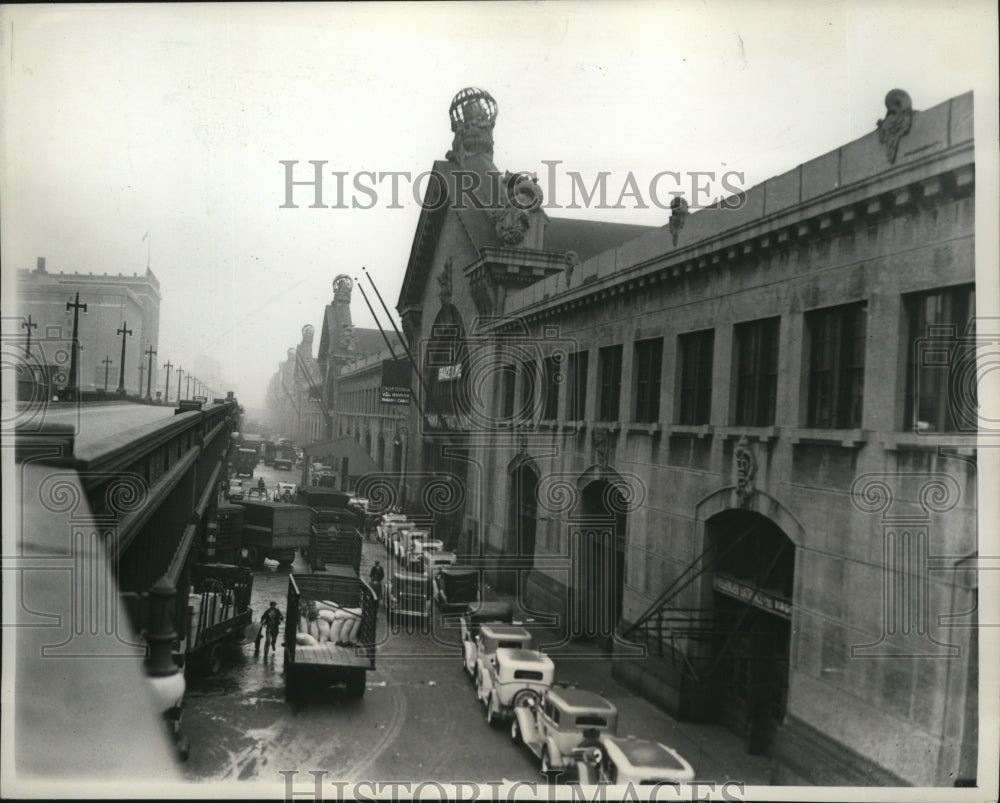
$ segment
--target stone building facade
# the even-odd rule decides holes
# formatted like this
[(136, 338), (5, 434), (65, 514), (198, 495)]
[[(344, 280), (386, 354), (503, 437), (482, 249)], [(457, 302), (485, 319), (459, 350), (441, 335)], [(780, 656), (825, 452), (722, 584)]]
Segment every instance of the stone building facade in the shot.
[[(678, 202), (668, 223), (581, 255), (569, 242), (545, 238), (552, 225), (541, 208), (494, 198), (476, 208), (456, 208), (460, 171), (489, 172), (496, 105), (487, 94), (466, 89), (452, 104), (453, 150), (433, 171), (441, 178), (425, 200), (398, 306), (410, 348), (419, 356), (406, 469), (414, 484), (413, 506), (433, 515), (441, 538), (484, 566), (499, 588), (515, 593), (525, 611), (560, 624), (567, 636), (616, 654), (616, 676), (681, 717), (718, 720), (743, 736), (748, 750), (774, 755), (784, 783), (949, 785), (974, 779), (976, 762), (976, 586), (977, 522), (973, 108), (971, 93), (918, 112), (900, 89), (888, 93), (884, 115), (870, 134), (694, 214)], [(508, 193), (535, 192), (504, 180)]]
[[(78, 338), (79, 343), (77, 385), (80, 390), (104, 390), (106, 376), (110, 392), (117, 390), (120, 374), (121, 336), (116, 332), (124, 326), (132, 332), (127, 336), (124, 382), (127, 393), (146, 395), (149, 356), (143, 353), (150, 347), (158, 349), (160, 295), (159, 282), (151, 270), (131, 275), (116, 275), (75, 272), (49, 272), (44, 258), (40, 256), (35, 270), (19, 270), (17, 274), (17, 312), (26, 324), (31, 317), (34, 358), (51, 362), (52, 355), (61, 353), (73, 335), (73, 316), (65, 307), (79, 294), (79, 303), (88, 307), (79, 317)], [(162, 391), (164, 377), (159, 375), (157, 356), (153, 355), (152, 392)], [(69, 371), (59, 370), (55, 373), (61, 377)], [(68, 369), (56, 360), (53, 365)], [(56, 380), (55, 386), (67, 384)]]

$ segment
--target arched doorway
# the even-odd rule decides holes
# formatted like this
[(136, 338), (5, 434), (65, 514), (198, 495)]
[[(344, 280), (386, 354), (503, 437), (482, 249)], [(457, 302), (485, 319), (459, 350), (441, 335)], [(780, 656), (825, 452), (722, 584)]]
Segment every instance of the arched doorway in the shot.
[(597, 638), (609, 647), (621, 614), (623, 595), (627, 517), (627, 495), (620, 484), (613, 479), (601, 477), (589, 480), (581, 489), (575, 525), (571, 534), (573, 554), (572, 583), (574, 589), (570, 633), (576, 638)]
[(774, 731), (784, 718), (788, 684), (795, 549), (794, 543), (774, 521), (760, 513), (748, 510), (723, 510), (706, 521), (707, 544), (714, 547), (716, 556), (711, 581), (714, 634), (712, 641), (712, 668), (710, 682), (718, 688), (717, 702), (720, 721), (745, 739), (748, 750), (753, 753), (768, 753)]
[(445, 304), (435, 319), (424, 351), (424, 366), (427, 408), (432, 420), (439, 416), (450, 416), (465, 412), (467, 408), (468, 358), (464, 323), (457, 308), (450, 304)]
[(538, 515), (537, 492), (539, 480), (539, 470), (533, 460), (525, 458), (515, 462), (509, 470), (509, 512), (508, 519), (510, 523), (508, 541), (505, 548), (508, 556), (517, 556), (519, 568), (516, 573), (506, 571), (498, 580), (505, 593), (516, 593), (518, 589), (517, 579), (520, 578), (520, 589), (523, 593), (528, 573), (534, 564), (537, 520)]

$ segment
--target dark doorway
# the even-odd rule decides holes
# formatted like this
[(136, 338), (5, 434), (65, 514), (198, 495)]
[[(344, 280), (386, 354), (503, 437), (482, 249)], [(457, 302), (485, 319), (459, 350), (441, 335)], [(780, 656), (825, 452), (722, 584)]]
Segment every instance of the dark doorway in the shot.
[(716, 547), (718, 557), (712, 582), (715, 631), (713, 642), (714, 671), (710, 681), (719, 685), (719, 719), (744, 739), (749, 753), (769, 753), (774, 732), (784, 719), (788, 685), (795, 547), (793, 543), (773, 521), (753, 511), (732, 510), (722, 512), (709, 520), (707, 534)]
[(510, 513), (509, 520), (512, 524), (508, 543), (506, 549), (508, 557), (516, 558), (518, 566), (516, 571), (502, 572), (497, 579), (505, 593), (517, 593), (519, 577), (522, 590), (528, 573), (534, 564), (537, 518), (538, 514), (537, 501), (537, 490), (539, 479), (538, 470), (530, 460), (525, 460), (512, 470), (510, 476)]
[(601, 479), (592, 481), (584, 487), (581, 496), (578, 517), (574, 534), (573, 576), (574, 602), (572, 610), (571, 633), (575, 638), (597, 638), (609, 646), (621, 613), (624, 581), (624, 556), (627, 519), (625, 495), (618, 484)]

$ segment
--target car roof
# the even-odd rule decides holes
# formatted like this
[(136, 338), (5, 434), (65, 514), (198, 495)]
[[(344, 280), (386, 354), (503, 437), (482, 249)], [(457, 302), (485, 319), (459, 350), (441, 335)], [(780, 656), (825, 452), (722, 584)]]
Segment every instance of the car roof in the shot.
[(587, 690), (571, 687), (554, 687), (548, 694), (549, 699), (556, 703), (561, 709), (573, 714), (601, 712), (609, 714), (616, 714), (617, 710), (614, 705), (597, 693)]
[(428, 550), (424, 550), (423, 554), (427, 559), (431, 560), (439, 558), (458, 558), (453, 551), (440, 550), (434, 549), (430, 549)]
[(497, 658), (506, 663), (533, 664), (548, 667), (554, 667), (552, 659), (548, 656), (535, 650), (516, 648), (498, 648), (496, 652)]
[(693, 777), (691, 767), (677, 752), (658, 742), (632, 737), (609, 737), (603, 739), (609, 755), (619, 765), (628, 765), (635, 771), (655, 776), (662, 774), (681, 774), (682, 778)]
[[(486, 623), (492, 621), (497, 622), (502, 621), (507, 622), (511, 621), (513, 613), (512, 605), (506, 602), (483, 602), (469, 613), (464, 615), (463, 618), (467, 618), (471, 623)], [(461, 571), (478, 571), (474, 569), (464, 569)], [(450, 571), (446, 569), (443, 571)]]
[(505, 624), (485, 623), (480, 628), (480, 633), (485, 637), (491, 637), (499, 639), (508, 638), (530, 638), (530, 633), (522, 627)]

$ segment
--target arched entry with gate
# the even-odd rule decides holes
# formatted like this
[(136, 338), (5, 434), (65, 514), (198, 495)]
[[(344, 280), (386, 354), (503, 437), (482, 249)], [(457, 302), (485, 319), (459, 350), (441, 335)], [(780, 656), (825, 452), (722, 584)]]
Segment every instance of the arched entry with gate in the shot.
[(578, 483), (580, 490), (577, 510), (570, 533), (572, 568), (572, 590), (570, 632), (575, 638), (598, 638), (609, 646), (621, 613), (623, 595), (628, 502), (629, 494), (620, 478), (612, 471), (585, 474)]
[(713, 610), (712, 671), (708, 681), (719, 690), (716, 699), (720, 721), (744, 738), (749, 752), (767, 753), (775, 729), (784, 718), (788, 684), (795, 554), (795, 544), (773, 520), (758, 512), (742, 509), (730, 509), (714, 515), (705, 522), (706, 545), (713, 548), (714, 556), (710, 590)]

